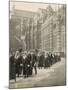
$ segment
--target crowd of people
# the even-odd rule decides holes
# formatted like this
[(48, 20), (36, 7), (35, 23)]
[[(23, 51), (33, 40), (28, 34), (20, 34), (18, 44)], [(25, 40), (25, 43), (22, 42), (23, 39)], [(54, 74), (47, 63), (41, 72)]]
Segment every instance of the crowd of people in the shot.
[(33, 75), (33, 70), (36, 76), (37, 72), (37, 68), (41, 69), (44, 68), (44, 69), (49, 67), (55, 63), (61, 60), (60, 56), (55, 54), (49, 53), (46, 54), (46, 56), (44, 52), (29, 51), (28, 52), (26, 51), (22, 51), (22, 49), (17, 50), (15, 53), (10, 53), (10, 55), (9, 60), (10, 58), (9, 64), (10, 62), (9, 69), (9, 73), (10, 71), (9, 76), (10, 81), (11, 79), (15, 79), (16, 82), (16, 77), (18, 77), (22, 74), (24, 78), (28, 77), (32, 75)]

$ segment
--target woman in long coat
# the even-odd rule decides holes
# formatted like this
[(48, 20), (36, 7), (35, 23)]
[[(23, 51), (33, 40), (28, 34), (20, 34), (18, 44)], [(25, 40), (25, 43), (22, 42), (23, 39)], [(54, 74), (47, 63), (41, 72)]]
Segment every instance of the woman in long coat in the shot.
[(14, 55), (13, 55), (11, 57), (10, 55), (10, 60), (9, 64), (10, 62), (9, 69), (9, 79), (11, 80), (12, 79), (16, 79), (15, 70), (15, 62)]
[(23, 54), (23, 73), (24, 79), (26, 77), (27, 73), (26, 69), (28, 68), (26, 67), (27, 65), (26, 61), (27, 63), (27, 58), (26, 54)]
[(45, 58), (44, 55), (40, 55), (39, 60), (38, 67), (41, 68), (43, 67), (44, 62)]
[(21, 56), (17, 59), (15, 67), (16, 69), (16, 73), (18, 76), (18, 78), (21, 73), (22, 69), (21, 63), (22, 65), (22, 56)]

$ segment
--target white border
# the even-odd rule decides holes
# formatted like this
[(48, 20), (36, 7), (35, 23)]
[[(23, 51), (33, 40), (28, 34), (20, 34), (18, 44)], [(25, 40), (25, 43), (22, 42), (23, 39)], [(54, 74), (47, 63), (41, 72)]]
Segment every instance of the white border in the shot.
[[(8, 79), (9, 73), (8, 75), (9, 69), (9, 65), (8, 67), (9, 63), (9, 59), (7, 58), (9, 58), (8, 53), (9, 55), (9, 11), (8, 13), (9, 9), (9, 0), (0, 0), (0, 90), (7, 90), (8, 88), (8, 82), (9, 84)], [(23, 1), (38, 2), (53, 3), (67, 4), (68, 6), (67, 2), (68, 4), (68, 0), (15, 0), (18, 1)], [(60, 86), (56, 87), (47, 87), (33, 88), (27, 88), (32, 90), (36, 89), (37, 90), (43, 90), (41, 89), (46, 90), (44, 89), (53, 90), (58, 90), (56, 89), (66, 90), (68, 86)], [(67, 9), (67, 13), (68, 15), (68, 11)], [(68, 32), (66, 29), (67, 33), (68, 33)], [(68, 38), (68, 36), (66, 37)], [(68, 39), (66, 40), (68, 41)], [(66, 45), (67, 47), (67, 44)], [(68, 79), (67, 80), (68, 82)]]

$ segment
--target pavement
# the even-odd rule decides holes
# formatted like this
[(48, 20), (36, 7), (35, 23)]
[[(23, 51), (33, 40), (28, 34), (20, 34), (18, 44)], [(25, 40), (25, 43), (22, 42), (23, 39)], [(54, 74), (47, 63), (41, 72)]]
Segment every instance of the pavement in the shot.
[(27, 78), (23, 78), (23, 76), (20, 77), (16, 79), (16, 83), (14, 80), (10, 80), (9, 83), (9, 87), (12, 88), (27, 88), (38, 87), (42, 87), (55, 86), (62, 86), (66, 85), (66, 81), (65, 68), (66, 64), (65, 66), (65, 59), (63, 58), (62, 57), (61, 61), (58, 62), (50, 67), (46, 69), (42, 68), (43, 69), (37, 69), (37, 73), (38, 71), (37, 75), (34, 74), (34, 70), (33, 73), (33, 75), (32, 76)]

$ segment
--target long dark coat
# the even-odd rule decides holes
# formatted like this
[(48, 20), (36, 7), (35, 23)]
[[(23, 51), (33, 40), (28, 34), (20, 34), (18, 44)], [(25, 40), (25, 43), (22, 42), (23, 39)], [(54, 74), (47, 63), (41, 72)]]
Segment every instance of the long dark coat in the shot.
[(45, 58), (44, 55), (41, 55), (39, 58), (38, 67), (43, 67), (44, 62)]
[(37, 57), (34, 53), (32, 56), (32, 67), (34, 67), (34, 65), (37, 61)]
[(32, 59), (31, 54), (28, 54), (27, 59), (28, 62), (26, 63), (30, 66), (28, 68), (27, 66), (27, 71), (28, 75), (32, 75)]
[(9, 79), (12, 80), (10, 79), (15, 79), (15, 60), (13, 54), (10, 58), (10, 62), (8, 63), (10, 63), (9, 68)]
[(28, 74), (26, 72), (27, 67), (25, 66), (27, 66), (26, 61), (27, 63), (27, 58), (24, 59), (23, 57), (23, 75), (24, 75)]
[(26, 76), (31, 75), (32, 75), (32, 68), (31, 59), (31, 55), (30, 54), (24, 59), (23, 66), (23, 75), (28, 75)]
[(22, 66), (20, 66), (22, 63), (22, 56), (21, 56), (16, 60), (15, 69), (16, 74), (21, 74), (22, 68)]

